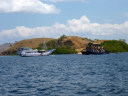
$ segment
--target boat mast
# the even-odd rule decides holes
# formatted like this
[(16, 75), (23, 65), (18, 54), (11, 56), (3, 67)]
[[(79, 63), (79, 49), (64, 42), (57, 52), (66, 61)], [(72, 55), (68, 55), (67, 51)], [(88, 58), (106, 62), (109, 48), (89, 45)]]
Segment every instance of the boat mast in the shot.
[(86, 49), (86, 39), (85, 41), (85, 51)]
[(47, 50), (47, 47), (45, 42), (44, 35), (43, 36), (43, 48), (41, 49), (46, 50)]

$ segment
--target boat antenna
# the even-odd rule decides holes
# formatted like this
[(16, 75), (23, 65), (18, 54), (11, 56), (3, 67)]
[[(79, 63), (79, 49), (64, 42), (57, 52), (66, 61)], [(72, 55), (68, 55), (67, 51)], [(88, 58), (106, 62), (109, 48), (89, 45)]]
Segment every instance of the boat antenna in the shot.
[(86, 39), (85, 41), (85, 51), (86, 49)]

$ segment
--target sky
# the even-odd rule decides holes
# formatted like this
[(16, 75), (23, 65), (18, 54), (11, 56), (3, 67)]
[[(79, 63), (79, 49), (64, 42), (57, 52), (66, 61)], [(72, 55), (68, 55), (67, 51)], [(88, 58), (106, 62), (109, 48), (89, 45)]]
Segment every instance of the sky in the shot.
[(37, 38), (42, 38), (44, 34), (45, 39), (46, 38), (58, 38), (62, 35), (73, 36), (78, 36), (91, 39), (113, 40), (126, 39), (127, 44), (128, 42), (128, 8), (127, 3), (128, 5), (128, 0), (0, 0), (0, 44), (9, 43), (14, 43), (14, 42), (26, 39)]

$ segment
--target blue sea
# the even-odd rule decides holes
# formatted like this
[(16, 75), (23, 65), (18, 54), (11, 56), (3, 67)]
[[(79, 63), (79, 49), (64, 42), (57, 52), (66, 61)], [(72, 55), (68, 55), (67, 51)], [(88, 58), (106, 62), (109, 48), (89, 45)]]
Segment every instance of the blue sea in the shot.
[(45, 56), (35, 57), (31, 57), (9, 56), (0, 56), (0, 96), (128, 96), (128, 53), (120, 53), (116, 54), (96, 55), (82, 55), (74, 54)]

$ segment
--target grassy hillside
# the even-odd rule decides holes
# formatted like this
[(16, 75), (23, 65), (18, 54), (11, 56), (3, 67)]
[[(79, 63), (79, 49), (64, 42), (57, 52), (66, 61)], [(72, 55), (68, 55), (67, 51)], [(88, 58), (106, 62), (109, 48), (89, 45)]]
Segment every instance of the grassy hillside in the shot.
[(109, 40), (111, 41), (106, 41), (102, 43), (102, 45), (105, 49), (106, 51), (113, 52), (128, 52), (128, 46), (125, 42), (116, 40)]

